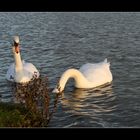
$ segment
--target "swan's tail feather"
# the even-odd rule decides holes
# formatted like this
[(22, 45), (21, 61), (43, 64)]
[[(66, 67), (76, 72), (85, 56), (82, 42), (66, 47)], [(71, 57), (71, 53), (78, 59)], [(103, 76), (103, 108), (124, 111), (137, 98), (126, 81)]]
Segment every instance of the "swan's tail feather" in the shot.
[(104, 61), (106, 64), (107, 62), (110, 67), (110, 62), (107, 61), (107, 59), (106, 57)]
[(105, 58), (104, 62), (107, 63), (107, 58)]

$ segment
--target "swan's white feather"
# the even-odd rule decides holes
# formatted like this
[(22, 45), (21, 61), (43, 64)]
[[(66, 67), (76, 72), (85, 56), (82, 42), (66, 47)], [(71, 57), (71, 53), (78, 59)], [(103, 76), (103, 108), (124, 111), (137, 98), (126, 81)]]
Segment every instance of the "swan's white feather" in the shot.
[(6, 75), (6, 79), (10, 81), (14, 82), (15, 68), (15, 64), (13, 62), (9, 67), (7, 72)]
[(38, 78), (39, 76), (39, 72), (36, 68), (32, 63), (27, 63), (23, 60), (22, 62), (20, 54), (19, 42), (19, 38), (20, 37), (16, 36), (14, 38), (14, 44), (15, 42), (17, 43), (16, 46), (12, 46), (13, 53), (14, 55), (15, 63), (12, 63), (8, 69), (8, 70), (6, 74), (6, 79), (13, 82), (21, 83), (25, 83), (29, 82), (32, 78)]
[(75, 69), (69, 69), (64, 72), (61, 77), (57, 85), (53, 91), (53, 92), (58, 93), (63, 91), (65, 87), (66, 83), (70, 77), (75, 79), (75, 87), (80, 88), (92, 88), (108, 83), (110, 83), (112, 80), (113, 79), (112, 74), (110, 70), (110, 63), (106, 61), (108, 60), (106, 58), (105, 60), (99, 63), (88, 63), (81, 66), (79, 70)]
[[(27, 77), (23, 79), (26, 79), (27, 81), (31, 79), (34, 75), (35, 74), (38, 79), (39, 75), (39, 72), (36, 68), (32, 63), (26, 63), (24, 60), (22, 61), (23, 65), (24, 77)], [(6, 75), (6, 79), (10, 81), (14, 82), (16, 78), (15, 65), (15, 63), (12, 63), (9, 67)]]
[(103, 78), (104, 77), (109, 78), (107, 77), (111, 77), (110, 76), (109, 72), (110, 74), (109, 66), (110, 68), (110, 63), (107, 62), (107, 59), (106, 59), (102, 62), (93, 64), (91, 63), (84, 64), (84, 65), (80, 67), (79, 71), (85, 76), (88, 81), (93, 82), (97, 82), (102, 80)]
[(39, 77), (39, 73), (35, 66), (31, 63), (25, 63), (23, 64), (23, 68), (25, 71), (29, 71), (27, 72), (32, 74), (32, 75), (36, 74), (37, 77)]

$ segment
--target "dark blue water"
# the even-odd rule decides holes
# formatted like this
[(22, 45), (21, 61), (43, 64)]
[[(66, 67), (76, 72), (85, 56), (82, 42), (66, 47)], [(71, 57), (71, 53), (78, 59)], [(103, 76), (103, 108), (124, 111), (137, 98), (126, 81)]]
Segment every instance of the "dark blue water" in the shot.
[(76, 12), (78, 13), (70, 12), (48, 12), (40, 13), (34, 12), (5, 13), (1, 12), (0, 15), (0, 87), (0, 102), (9, 102), (13, 101), (12, 94), (5, 78), (6, 72), (10, 64), (14, 62), (11, 46), (12, 38), (15, 35), (19, 35), (21, 39), (21, 54), (23, 59), (34, 64), (39, 70), (42, 75), (48, 77), (50, 88), (54, 88), (62, 73), (69, 68), (78, 68), (87, 62), (94, 63), (102, 61), (106, 58), (111, 62), (111, 70), (114, 78), (112, 84), (107, 86), (88, 90), (74, 89), (74, 80), (70, 80), (67, 84), (64, 93), (59, 98), (57, 110), (49, 124), (49, 127), (140, 127), (140, 79), (140, 25), (140, 13), (124, 12), (113, 13), (109, 12)]

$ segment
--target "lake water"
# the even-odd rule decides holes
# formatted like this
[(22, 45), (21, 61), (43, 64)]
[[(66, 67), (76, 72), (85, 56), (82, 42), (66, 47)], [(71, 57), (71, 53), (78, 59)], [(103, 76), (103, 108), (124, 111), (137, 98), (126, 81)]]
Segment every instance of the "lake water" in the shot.
[(19, 35), (21, 39), (21, 54), (23, 59), (34, 64), (39, 70), (42, 75), (48, 77), (50, 88), (54, 88), (59, 78), (63, 72), (69, 68), (78, 68), (87, 62), (94, 63), (102, 61), (107, 57), (111, 64), (111, 70), (114, 78), (112, 84), (107, 86), (88, 90), (74, 89), (74, 80), (69, 80), (67, 84), (64, 92), (59, 98), (56, 112), (50, 122), (48, 127), (140, 127), (140, 51), (140, 13), (126, 12), (73, 12), (5, 12), (1, 12), (0, 15), (0, 102), (10, 102), (13, 100), (10, 88), (7, 83), (5, 76), (7, 70), (10, 64), (14, 62), (13, 55), (11, 49), (11, 43), (14, 35)]

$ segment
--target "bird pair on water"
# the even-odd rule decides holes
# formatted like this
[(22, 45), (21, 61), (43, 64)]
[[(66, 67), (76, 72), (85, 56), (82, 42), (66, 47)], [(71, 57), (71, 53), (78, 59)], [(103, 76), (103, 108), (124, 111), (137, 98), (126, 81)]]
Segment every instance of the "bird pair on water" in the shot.
[[(110, 63), (109, 63), (106, 58), (103, 62), (97, 63), (88, 63), (81, 66), (79, 70), (73, 68), (71, 69), (66, 70), (62, 75), (59, 81), (53, 91), (53, 92), (58, 93), (62, 92), (64, 89), (67, 82), (69, 78), (74, 78), (75, 82), (75, 87), (78, 88), (92, 88), (100, 86), (111, 82), (113, 78), (110, 69)], [(12, 48), (14, 56), (15, 62), (16, 63), (11, 64), (7, 72), (6, 77), (7, 80), (18, 83), (28, 83), (33, 77), (38, 78), (40, 75), (39, 71), (36, 68), (32, 63), (28, 63), (23, 60), (23, 62), (21, 59), (19, 43), (19, 37), (17, 36), (14, 37), (14, 42)]]

